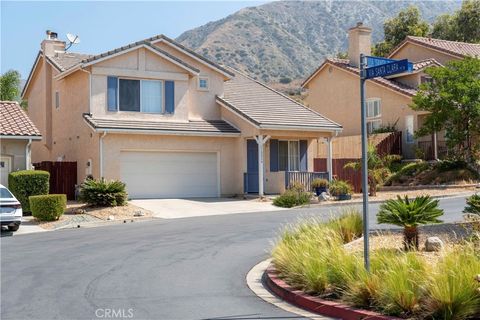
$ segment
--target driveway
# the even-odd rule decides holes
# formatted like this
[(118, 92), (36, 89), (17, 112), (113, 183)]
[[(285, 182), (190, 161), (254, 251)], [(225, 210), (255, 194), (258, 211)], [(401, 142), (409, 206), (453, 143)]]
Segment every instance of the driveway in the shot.
[(168, 219), (207, 216), (254, 212), (278, 211), (283, 209), (276, 207), (269, 201), (263, 202), (256, 199), (245, 200), (229, 198), (191, 198), (189, 199), (153, 199), (131, 200), (132, 204), (153, 212), (155, 217)]

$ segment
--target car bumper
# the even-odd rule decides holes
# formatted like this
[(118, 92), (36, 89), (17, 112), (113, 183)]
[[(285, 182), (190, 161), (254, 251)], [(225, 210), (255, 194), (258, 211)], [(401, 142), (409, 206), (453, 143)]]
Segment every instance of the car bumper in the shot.
[(1, 226), (20, 226), (22, 221), (21, 222), (21, 217), (20, 219), (16, 220), (18, 219), (1, 220), (0, 222)]

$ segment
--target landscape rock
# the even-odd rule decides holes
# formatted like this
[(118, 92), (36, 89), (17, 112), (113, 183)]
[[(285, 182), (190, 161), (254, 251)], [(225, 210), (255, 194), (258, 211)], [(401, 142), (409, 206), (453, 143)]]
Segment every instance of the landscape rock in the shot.
[(143, 211), (139, 210), (137, 211), (135, 211), (134, 216), (137, 217), (145, 216), (145, 213)]
[(318, 198), (319, 201), (326, 201), (330, 200), (331, 197), (325, 192), (322, 192)]
[(113, 215), (109, 215), (111, 216), (108, 216), (107, 220), (111, 221), (115, 220), (115, 217)]
[(84, 209), (78, 208), (74, 210), (74, 214), (85, 214), (86, 212)]
[(443, 249), (444, 245), (443, 241), (438, 237), (432, 236), (434, 237), (428, 237), (426, 240), (425, 245), (425, 249), (428, 253), (429, 252), (439, 251)]

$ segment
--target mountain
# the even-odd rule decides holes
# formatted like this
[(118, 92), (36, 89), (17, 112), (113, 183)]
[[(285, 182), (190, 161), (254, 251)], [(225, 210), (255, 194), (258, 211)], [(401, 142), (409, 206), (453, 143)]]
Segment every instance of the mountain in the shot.
[(461, 1), (374, 1), (360, 0), (358, 1), (277, 1), (258, 6), (245, 8), (220, 20), (209, 23), (181, 34), (177, 39), (181, 43), (214, 61), (236, 68), (255, 78), (268, 82), (276, 82), (283, 78), (282, 82), (287, 82), (291, 79), (305, 78), (309, 74), (327, 57), (345, 51), (347, 47), (347, 29), (353, 26), (359, 21), (373, 28), (373, 43), (383, 39), (383, 22), (411, 4), (418, 6), (424, 18), (431, 22), (440, 14), (452, 12), (460, 7)]

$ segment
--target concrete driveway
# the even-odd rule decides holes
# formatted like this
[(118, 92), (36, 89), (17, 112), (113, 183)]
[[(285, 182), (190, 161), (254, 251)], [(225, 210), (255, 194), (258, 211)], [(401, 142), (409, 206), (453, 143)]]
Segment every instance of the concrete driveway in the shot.
[(131, 203), (139, 207), (152, 211), (155, 217), (170, 219), (203, 216), (221, 215), (228, 214), (253, 212), (272, 211), (282, 210), (282, 208), (276, 207), (269, 201), (263, 202), (256, 199), (246, 200), (227, 198), (191, 198), (189, 199), (152, 199), (130, 200)]

